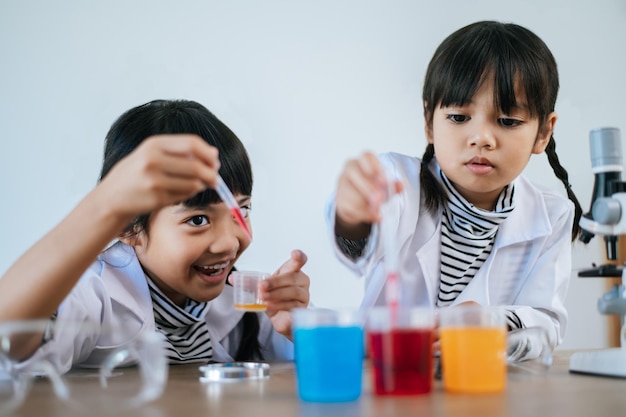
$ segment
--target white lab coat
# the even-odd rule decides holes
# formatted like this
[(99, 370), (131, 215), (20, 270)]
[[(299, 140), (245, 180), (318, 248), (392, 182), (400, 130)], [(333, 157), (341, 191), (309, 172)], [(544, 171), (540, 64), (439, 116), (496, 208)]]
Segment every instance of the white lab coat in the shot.
[[(60, 372), (66, 372), (74, 365), (86, 367), (98, 366), (109, 353), (143, 333), (156, 332), (152, 302), (145, 276), (132, 247), (118, 242), (101, 254), (85, 273), (58, 309), (57, 320), (58, 325), (54, 330), (52, 339), (44, 343), (27, 362), (32, 362), (42, 358), (49, 360)], [(206, 318), (213, 346), (213, 360), (220, 362), (232, 361), (242, 336), (241, 320), (243, 312), (234, 308), (232, 287), (227, 285), (219, 296), (211, 301)], [(293, 360), (293, 343), (275, 331), (267, 315), (259, 313), (260, 327), (258, 338), (265, 360)], [(78, 323), (88, 323), (77, 333)]]
[[(571, 230), (574, 212), (572, 203), (562, 195), (537, 188), (521, 175), (515, 181), (515, 209), (499, 227), (492, 252), (454, 304), (471, 301), (484, 305), (501, 305), (515, 312), (526, 327), (539, 326), (546, 329), (552, 348), (556, 347), (562, 340), (566, 328), (567, 316), (564, 304), (571, 274)], [(396, 246), (399, 252), (399, 273), (403, 284), (402, 297), (408, 304), (435, 307), (439, 289), (441, 210), (435, 215), (428, 213), (421, 201), (419, 175), (421, 161), (417, 158), (394, 153), (380, 155), (380, 159), (392, 167), (395, 176), (404, 183), (405, 188), (402, 194), (394, 200), (390, 218), (397, 235)], [(385, 269), (382, 261), (383, 253), (379, 225), (374, 225), (362, 256), (354, 261), (344, 255), (335, 241), (334, 231), (335, 209), (333, 195), (327, 205), (326, 218), (335, 252), (339, 259), (357, 274), (365, 278), (365, 292), (361, 306), (362, 310), (384, 303)], [(434, 173), (435, 161), (430, 166)]]

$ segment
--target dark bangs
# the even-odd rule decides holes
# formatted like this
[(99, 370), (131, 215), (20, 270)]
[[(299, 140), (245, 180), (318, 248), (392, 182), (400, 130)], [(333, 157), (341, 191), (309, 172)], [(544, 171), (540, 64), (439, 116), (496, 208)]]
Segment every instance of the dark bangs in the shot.
[[(201, 113), (211, 113), (204, 107), (198, 105), (194, 108), (186, 108), (182, 111), (175, 111), (175, 116), (164, 119), (165, 124), (163, 128), (166, 133), (194, 133), (204, 138), (206, 142), (217, 148), (219, 152), (220, 166), (219, 172), (226, 184), (233, 193), (248, 196), (252, 195), (253, 180), (251, 166), (248, 155), (243, 145), (233, 132), (215, 116), (209, 118)], [(206, 205), (222, 201), (213, 189), (206, 189), (183, 203), (189, 207), (206, 207)]]
[[(105, 148), (105, 157), (101, 174), (102, 179), (118, 161), (131, 152), (147, 137), (160, 134), (179, 134), (183, 133), (196, 134), (218, 149), (221, 166), (219, 171), (225, 182), (234, 194), (251, 195), (253, 183), (251, 166), (248, 155), (242, 143), (231, 130), (206, 108), (197, 102), (184, 100), (156, 100), (131, 109), (121, 116), (112, 126), (106, 139)], [(207, 189), (183, 203), (190, 207), (204, 207), (209, 204), (220, 202), (220, 198), (214, 190)]]
[(483, 83), (489, 76), (493, 75), (494, 85), (494, 105), (507, 115), (517, 104), (515, 92), (516, 81), (526, 97), (527, 105), (531, 116), (544, 120), (554, 108), (559, 86), (556, 64), (553, 56), (543, 41), (530, 31), (518, 25), (495, 22), (478, 22), (459, 29), (443, 41), (436, 51), (427, 69), (423, 90), (424, 114), (428, 125), (432, 124), (432, 119), (436, 106), (463, 105), (469, 103)]

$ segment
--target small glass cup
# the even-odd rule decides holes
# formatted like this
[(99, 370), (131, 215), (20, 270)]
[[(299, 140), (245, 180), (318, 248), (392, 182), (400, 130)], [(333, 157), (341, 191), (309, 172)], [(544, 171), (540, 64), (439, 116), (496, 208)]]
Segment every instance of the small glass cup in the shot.
[[(58, 319), (54, 321), (40, 320), (10, 321), (0, 322), (0, 415), (10, 414), (22, 406), (34, 378), (45, 377), (50, 381), (55, 395), (70, 407), (86, 411), (105, 405), (108, 409), (133, 408), (157, 398), (161, 395), (166, 384), (168, 372), (168, 365), (163, 337), (155, 332), (143, 332), (129, 338), (127, 342), (103, 352), (97, 365), (82, 369), (80, 363), (65, 374), (58, 366), (62, 366), (53, 353), (49, 352), (44, 355), (33, 353), (45, 339), (49, 343), (54, 343), (55, 334), (63, 338), (83, 332), (93, 335), (101, 335), (107, 332), (123, 332), (124, 328), (106, 328), (99, 323), (77, 322)], [(137, 363), (137, 371), (126, 372), (123, 367), (128, 367), (132, 363)], [(95, 379), (94, 383), (84, 383), (87, 379)]]
[(254, 271), (234, 271), (231, 273), (234, 292), (234, 305), (236, 309), (248, 311), (266, 311), (266, 304), (260, 297), (260, 283), (269, 277), (269, 273)]
[(349, 310), (341, 311), (318, 308), (299, 308), (292, 310), (293, 318), (295, 361), (298, 390), (299, 397), (304, 401), (311, 402), (330, 403), (354, 401), (360, 397), (362, 389), (362, 378), (364, 351), (363, 316), (357, 311)]
[(367, 326), (367, 337), (373, 368), (373, 377), (374, 391), (376, 395), (411, 395), (428, 393), (432, 390), (433, 372), (433, 350), (435, 319), (435, 315), (432, 309), (420, 307), (375, 307), (369, 312)]
[(502, 392), (506, 385), (507, 367), (506, 369), (507, 337), (506, 320), (503, 308), (498, 307), (470, 305), (472, 306), (454, 306), (439, 310), (440, 325), (439, 332), (444, 389), (449, 392), (462, 393), (489, 393)]

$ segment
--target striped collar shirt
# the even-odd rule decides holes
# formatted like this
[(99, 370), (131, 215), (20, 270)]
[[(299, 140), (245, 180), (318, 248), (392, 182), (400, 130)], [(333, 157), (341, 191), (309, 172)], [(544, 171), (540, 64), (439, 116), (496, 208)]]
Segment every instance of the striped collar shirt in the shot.
[(443, 210), (441, 236), (441, 277), (437, 302), (437, 306), (447, 306), (453, 303), (459, 294), (463, 291), (491, 253), (499, 225), (503, 222), (514, 209), (514, 188), (513, 184), (506, 185), (498, 198), (493, 212), (481, 209), (468, 202), (454, 187), (440, 168), (439, 173), (442, 184), (447, 193), (448, 201)]
[(207, 324), (205, 317), (209, 309), (209, 304), (205, 302), (198, 302), (189, 298), (183, 308), (177, 306), (157, 287), (148, 276), (147, 281), (150, 289), (156, 326), (157, 330), (165, 336), (167, 355), (170, 363), (206, 363), (212, 359), (213, 350)]

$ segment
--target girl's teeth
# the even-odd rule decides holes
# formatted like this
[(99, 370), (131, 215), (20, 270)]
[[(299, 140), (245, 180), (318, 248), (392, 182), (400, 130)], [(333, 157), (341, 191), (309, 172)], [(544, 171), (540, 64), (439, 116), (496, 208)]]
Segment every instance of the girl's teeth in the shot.
[(204, 270), (220, 270), (224, 268), (228, 265), (228, 263), (224, 263), (224, 264), (215, 265), (207, 266), (201, 266), (200, 268)]

